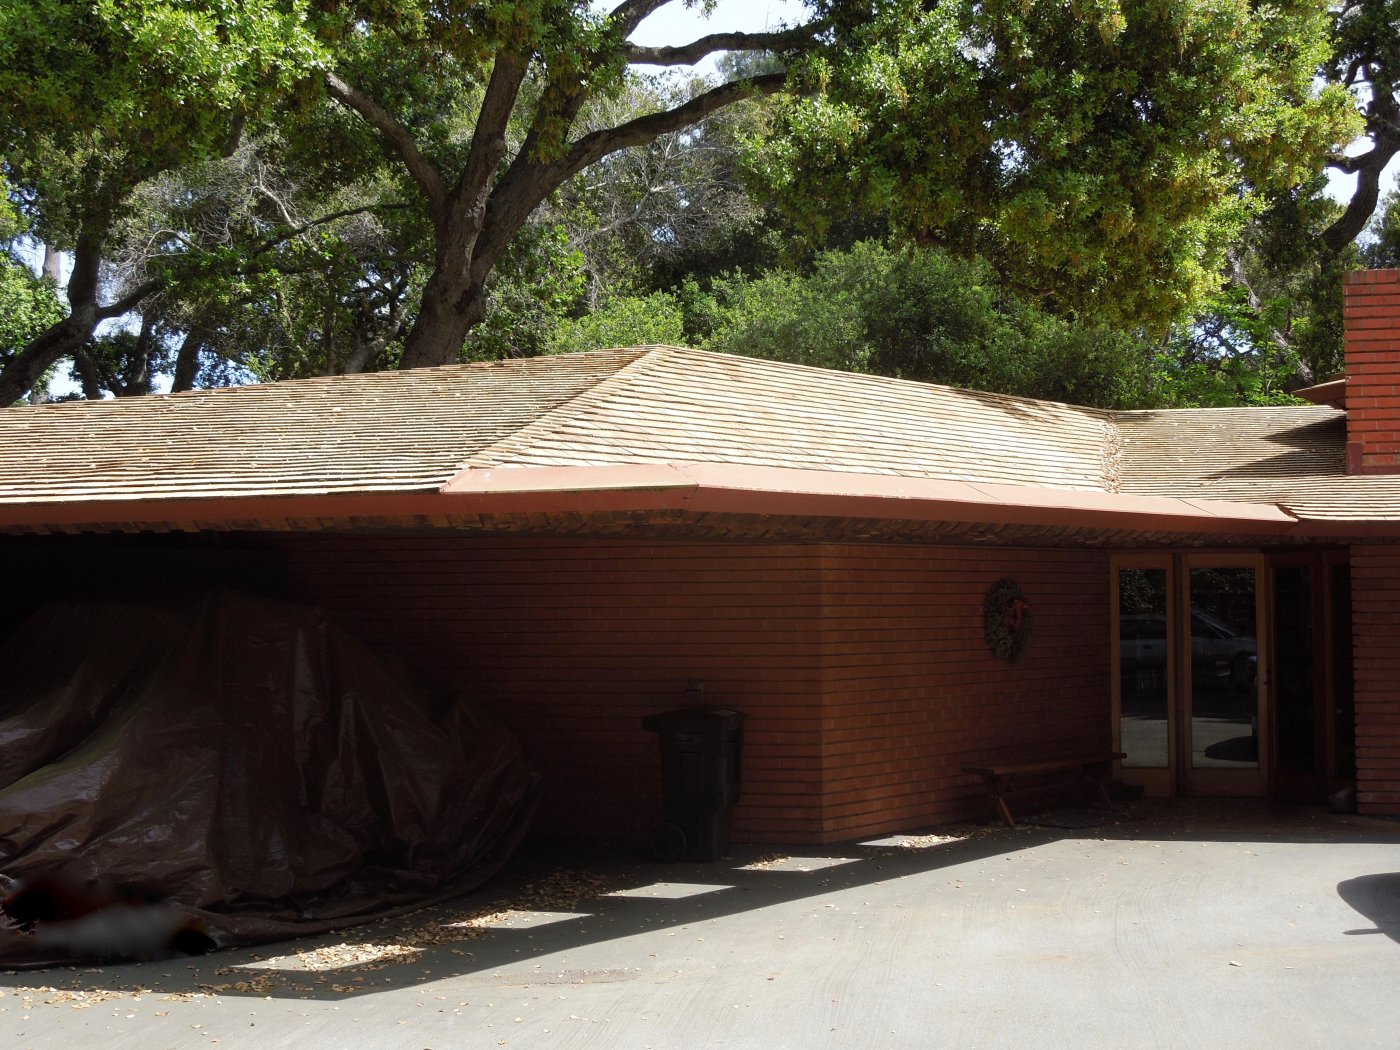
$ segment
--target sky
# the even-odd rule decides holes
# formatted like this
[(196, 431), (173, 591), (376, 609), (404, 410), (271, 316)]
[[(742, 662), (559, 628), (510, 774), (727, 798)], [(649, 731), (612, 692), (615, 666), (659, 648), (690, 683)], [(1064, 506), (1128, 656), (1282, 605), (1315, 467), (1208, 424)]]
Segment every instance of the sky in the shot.
[(707, 18), (701, 14), (698, 5), (688, 7), (679, 2), (670, 3), (643, 21), (631, 38), (636, 43), (651, 45), (686, 42), (708, 33), (738, 31), (753, 32), (775, 27), (785, 20), (792, 24), (804, 16), (803, 6), (795, 0), (718, 0), (712, 15)]
[[(646, 45), (679, 45), (715, 32), (759, 32), (778, 27), (785, 22), (792, 24), (801, 21), (805, 14), (802, 4), (794, 0), (718, 0), (710, 17), (702, 15), (698, 5), (688, 7), (679, 2), (670, 3), (644, 20), (630, 38), (636, 43)], [(713, 69), (713, 59), (696, 67), (704, 73)]]

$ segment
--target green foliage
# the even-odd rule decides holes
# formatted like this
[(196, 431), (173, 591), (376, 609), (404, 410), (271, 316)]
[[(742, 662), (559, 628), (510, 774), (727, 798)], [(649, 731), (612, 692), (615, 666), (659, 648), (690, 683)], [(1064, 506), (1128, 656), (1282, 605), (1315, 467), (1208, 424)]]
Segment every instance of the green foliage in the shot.
[(1202, 349), (1211, 337), (1206, 329), (1219, 322), (1212, 316), (1172, 334), (1152, 357), (1150, 381), (1150, 402), (1154, 407), (1175, 408), (1200, 407), (1232, 407), (1295, 404), (1300, 402), (1287, 391), (1296, 385), (1296, 366), (1291, 358), (1246, 352), (1232, 353), (1227, 350), (1210, 353)]
[(688, 293), (689, 334), (707, 348), (800, 363), (1099, 406), (1137, 406), (1148, 397), (1148, 347), (1136, 339), (1103, 325), (1078, 324), (1051, 316), (1030, 301), (1005, 290), (987, 263), (960, 260), (936, 250), (894, 250), (866, 241), (848, 250), (819, 253), (810, 274), (773, 270), (756, 279), (737, 276), (717, 280), (708, 294), (692, 286)]
[(684, 317), (681, 303), (675, 295), (664, 293), (653, 293), (647, 296), (619, 296), (579, 318), (562, 322), (549, 339), (547, 352), (554, 354), (643, 345), (684, 345)]
[(587, 281), (582, 254), (571, 245), (567, 231), (559, 225), (538, 223), (525, 226), (487, 284), (490, 306), (486, 319), (472, 330), (463, 353), (468, 361), (536, 356), (547, 352), (557, 328), (581, 306)]
[[(65, 311), (52, 280), (37, 277), (21, 257), (17, 249), (21, 240), (28, 232), (24, 219), (13, 206), (7, 193), (0, 193), (0, 369), (36, 335), (61, 320)], [(4, 179), (0, 177), (0, 192), (7, 189)]]
[(1320, 2), (1297, 2), (1260, 7), (1243, 0), (1059, 3), (989, 0), (925, 4), (915, 0), (819, 4), (840, 22), (839, 46), (799, 67), (810, 96), (790, 99), (780, 112), (776, 139), (755, 143), (753, 167), (770, 192), (781, 197), (794, 219), (817, 231), (850, 210), (875, 210), (912, 238), (989, 258), (1010, 284), (1037, 296), (1051, 310), (1161, 328), (1217, 286), (1224, 251), (1254, 209), (1253, 193), (1292, 185), (1316, 171), (1329, 151), (1352, 136), (1358, 124), (1345, 89), (1313, 87), (1314, 74), (1328, 55), (1328, 14)]
[(60, 320), (65, 313), (52, 282), (35, 277), (29, 267), (4, 252), (0, 252), (0, 367), (32, 337)]
[(1253, 323), (1241, 317), (1236, 325), (1247, 332), (1256, 353), (1272, 351), (1280, 367), (1290, 358), (1296, 363), (1288, 386), (1320, 381), (1343, 369), (1342, 277), (1344, 273), (1359, 266), (1355, 245), (1333, 253), (1322, 248), (1321, 234), (1342, 209), (1325, 195), (1325, 181), (1320, 177), (1294, 191), (1271, 198), (1267, 209), (1247, 228), (1234, 251), (1243, 266), (1234, 276), (1235, 287), (1247, 286), (1252, 296)]
[[(143, 319), (153, 323), (161, 344), (199, 346), (197, 382), (218, 385), (238, 376), (266, 381), (392, 366), (412, 295), (419, 289), (428, 236), (415, 209), (405, 207), (403, 186), (387, 171), (375, 143), (347, 140), (331, 106), (283, 122), (281, 131), (260, 129), (229, 156), (189, 165), (145, 182), (130, 196), (126, 218), (115, 227), (109, 244), (110, 272), (124, 286), (157, 276), (164, 290), (141, 306)], [(150, 230), (166, 230), (163, 240), (153, 241)]]
[[(756, 100), (724, 108), (679, 132), (662, 135), (647, 144), (608, 155), (567, 182), (541, 210), (546, 220), (561, 223), (584, 258), (591, 300), (598, 301), (620, 294), (626, 288), (665, 289), (692, 275), (710, 259), (725, 260), (713, 270), (732, 269), (761, 224), (762, 209), (745, 190), (741, 165), (742, 138), (762, 128), (764, 110)], [(682, 105), (715, 85), (704, 78), (629, 75), (614, 93), (592, 100), (579, 118), (587, 126), (617, 126), (652, 112)]]
[(1380, 204), (1376, 215), (1368, 231), (1368, 239), (1362, 250), (1364, 265), (1374, 268), (1400, 268), (1400, 191), (1392, 191)]
[(277, 100), (318, 62), (322, 51), (306, 21), (306, 3), (293, 0), (0, 0), (0, 145), (10, 177), (40, 221), (39, 233), (50, 240), (96, 215), (109, 217), (119, 211), (130, 188), (151, 175), (220, 152), (235, 132), (238, 121)]
[[(571, 148), (703, 97), (714, 84), (629, 74), (617, 23), (583, 0), (0, 0), (0, 154), (14, 190), (0, 223), (68, 248), (83, 240), (104, 260), (102, 299), (158, 284), (142, 306), (142, 330), (98, 340), (88, 349), (84, 377), (135, 390), (180, 347), (198, 348), (204, 382), (342, 372), (440, 360), (466, 358), (500, 358), (607, 345), (687, 341), (790, 360), (1098, 404), (1266, 399), (1336, 356), (1339, 298), (1328, 290), (1347, 258), (1320, 262), (1310, 243), (1326, 217), (1312, 192), (1292, 192), (1357, 125), (1354, 102), (1338, 84), (1318, 89), (1313, 74), (1342, 53), (1375, 53), (1396, 0), (1363, 0), (1365, 39), (1329, 52), (1327, 12), (1317, 2), (1044, 0), (813, 0), (808, 8), (829, 26), (812, 44), (725, 60), (722, 80), (793, 70), (799, 92), (775, 108), (756, 97), (657, 128), (639, 147), (564, 164)], [(1161, 330), (1190, 304), (1206, 303), (1198, 321), (1178, 327), (1153, 372), (1139, 332)], [(1237, 247), (1245, 276), (1214, 298), (1228, 246)], [(487, 86), (497, 74), (512, 86), (488, 120)], [(744, 193), (741, 142), (764, 195)], [(1338, 38), (1361, 31), (1355, 17), (1338, 23)], [(422, 318), (438, 318), (432, 339), (417, 330)], [(921, 250), (889, 250), (892, 234)]]
[(1342, 369), (1343, 335), (1341, 282), (1344, 273), (1358, 265), (1357, 250), (1351, 246), (1337, 254), (1322, 246), (1322, 233), (1340, 214), (1342, 208), (1324, 195), (1325, 181), (1319, 177), (1289, 192), (1273, 195), (1232, 246), (1224, 288), (1207, 298), (1190, 320), (1172, 329), (1158, 362), (1154, 384), (1163, 403), (1214, 405), (1281, 403), (1291, 400), (1287, 391), (1326, 379)]

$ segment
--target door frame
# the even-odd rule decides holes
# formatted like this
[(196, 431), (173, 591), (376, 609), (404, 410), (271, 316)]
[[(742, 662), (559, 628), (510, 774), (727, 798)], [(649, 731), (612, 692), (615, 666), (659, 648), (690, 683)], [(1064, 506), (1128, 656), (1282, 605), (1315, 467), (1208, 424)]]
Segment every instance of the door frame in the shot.
[[(1114, 554), (1110, 556), (1110, 617), (1111, 727), (1115, 750), (1121, 750), (1122, 712), (1121, 632), (1119, 627), (1120, 573), (1123, 569), (1163, 569), (1167, 575), (1167, 767), (1163, 768), (1119, 766), (1119, 775), (1127, 782), (1142, 785), (1147, 796), (1215, 795), (1241, 797), (1265, 796), (1269, 789), (1273, 744), (1269, 707), (1271, 658), (1268, 640), (1272, 626), (1268, 619), (1270, 582), (1266, 557), (1257, 551), (1208, 553), (1185, 552)], [(1191, 659), (1190, 632), (1189, 577), (1191, 568), (1253, 568), (1255, 576), (1256, 684), (1255, 701), (1258, 718), (1258, 766), (1251, 769), (1193, 769), (1191, 765)]]

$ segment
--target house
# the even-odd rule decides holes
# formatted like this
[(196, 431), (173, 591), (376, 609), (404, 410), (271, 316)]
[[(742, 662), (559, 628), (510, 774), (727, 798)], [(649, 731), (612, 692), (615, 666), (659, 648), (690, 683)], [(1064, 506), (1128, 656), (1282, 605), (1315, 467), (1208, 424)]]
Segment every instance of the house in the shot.
[[(1363, 813), (1400, 813), (1400, 396), (1400, 271), (1368, 271), (1348, 283), (1347, 381), (1314, 389), (1321, 404), (1282, 408), (1111, 412), (661, 346), (0, 412), (0, 572), (12, 584), (0, 631), (46, 596), (233, 581), (321, 604), (352, 631), (486, 702), (514, 728), (546, 778), (541, 818), (547, 830), (586, 835), (641, 835), (659, 818), (659, 757), (643, 716), (700, 701), (745, 711), (744, 797), (733, 817), (738, 839), (818, 843), (945, 822), (982, 811), (984, 790), (962, 767), (988, 759), (1124, 750), (1118, 776), (1158, 795), (1274, 795), (1317, 800), (1354, 781)], [(991, 627), (1025, 644), (1014, 663), (988, 646), (987, 592), (1008, 579), (1021, 602)]]

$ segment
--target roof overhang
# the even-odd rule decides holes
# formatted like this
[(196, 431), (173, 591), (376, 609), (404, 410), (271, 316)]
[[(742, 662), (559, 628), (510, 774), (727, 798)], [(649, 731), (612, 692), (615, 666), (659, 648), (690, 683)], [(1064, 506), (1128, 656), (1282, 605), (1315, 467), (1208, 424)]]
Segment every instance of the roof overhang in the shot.
[(1346, 406), (1346, 378), (1342, 377), (1308, 387), (1292, 391), (1293, 396), (1312, 402), (1313, 404), (1345, 410)]
[(0, 529), (7, 531), (231, 531), (280, 529), (383, 527), (386, 523), (423, 527), (446, 526), (462, 516), (634, 514), (660, 511), (693, 515), (804, 516), (822, 518), (1125, 530), (1159, 533), (1255, 535), (1262, 539), (1316, 534), (1313, 527), (1276, 506), (1211, 500), (1144, 496), (903, 477), (736, 465), (692, 464), (645, 464), (615, 466), (478, 468), (462, 472), (436, 491), (360, 493), (296, 493), (190, 499), (98, 499), (0, 504)]

